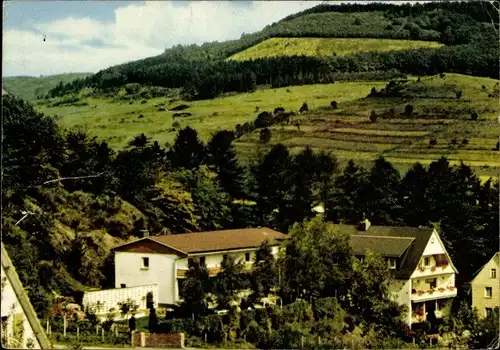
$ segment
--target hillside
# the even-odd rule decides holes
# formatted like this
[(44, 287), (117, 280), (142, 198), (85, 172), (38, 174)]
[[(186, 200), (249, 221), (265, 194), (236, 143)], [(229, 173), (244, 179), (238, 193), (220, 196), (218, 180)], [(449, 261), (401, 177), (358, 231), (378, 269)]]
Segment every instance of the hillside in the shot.
[(11, 77), (3, 77), (2, 80), (3, 88), (9, 93), (29, 101), (34, 101), (44, 97), (48, 92), (56, 87), (60, 83), (65, 84), (70, 83), (74, 80), (84, 78), (91, 75), (90, 73), (67, 73), (69, 74), (64, 74), (36, 77), (27, 77), (23, 76)]
[[(125, 85), (133, 83), (180, 90), (185, 99), (210, 99), (229, 92), (251, 92), (259, 85), (270, 85), (278, 87), (361, 79), (355, 74), (388, 72), (417, 75), (431, 75), (444, 72), (493, 77), (497, 77), (499, 45), (491, 20), (494, 16), (494, 8), (483, 3), (459, 2), (444, 2), (419, 5), (359, 4), (324, 5), (299, 13), (267, 26), (258, 32), (244, 35), (239, 39), (220, 43), (216, 42), (201, 45), (177, 46), (168, 49), (161, 55), (119, 65), (101, 71), (84, 80), (78, 80), (52, 91), (51, 96), (60, 96), (92, 87), (103, 93), (115, 92)], [(332, 48), (341, 52), (338, 56), (328, 55), (332, 41), (318, 41), (320, 48), (306, 39), (308, 48), (290, 49), (289, 55), (306, 52), (306, 57), (268, 55), (274, 48), (266, 40), (272, 43), (280, 42), (277, 38), (312, 38), (360, 38), (367, 44), (358, 50), (348, 47)], [(418, 42), (427, 41), (423, 48), (416, 49), (420, 44), (406, 42), (396, 47), (399, 51), (388, 51), (385, 45), (366, 39), (408, 40)], [(250, 61), (226, 60), (231, 56), (237, 54), (258, 59)], [(326, 46), (327, 57), (321, 57), (326, 53), (321, 48), (324, 42)], [(438, 48), (436, 42), (445, 45)], [(241, 53), (248, 49), (250, 53)], [(388, 78), (381, 75), (380, 79)]]
[[(399, 92), (400, 96), (367, 97), (373, 87), (379, 91), (386, 86), (387, 81), (369, 82), (351, 82), (302, 86), (274, 89), (260, 89), (254, 92), (201, 101), (183, 101), (167, 98), (160, 98), (131, 102), (108, 99), (83, 98), (80, 102), (81, 106), (74, 105), (51, 107), (40, 105), (39, 110), (50, 115), (59, 115), (58, 123), (65, 128), (79, 128), (106, 141), (116, 149), (122, 149), (137, 133), (144, 133), (163, 144), (167, 142), (172, 144), (179, 130), (187, 125), (196, 129), (204, 142), (215, 132), (222, 129), (234, 129), (237, 124), (252, 123), (261, 111), (272, 111), (280, 105), (287, 111), (298, 111), (303, 102), (307, 102), (310, 111), (292, 118), (290, 124), (272, 126), (271, 145), (280, 142), (295, 148), (302, 148), (309, 145), (316, 149), (329, 149), (344, 162), (352, 158), (366, 165), (381, 154), (387, 157), (401, 170), (405, 170), (415, 161), (429, 162), (445, 155), (455, 162), (462, 160), (476, 169), (479, 174), (496, 176), (500, 167), (496, 146), (498, 131), (496, 120), (498, 85), (497, 80), (452, 74), (411, 79)], [(242, 159), (248, 159), (260, 143), (258, 129), (238, 139), (235, 144)], [(402, 115), (407, 104), (413, 105), (414, 110), (410, 117)], [(369, 119), (372, 109), (379, 117), (373, 124)], [(179, 112), (171, 109), (185, 103), (189, 107)], [(469, 119), (474, 111), (478, 113), (478, 120), (473, 122)], [(337, 101), (338, 109), (332, 110), (329, 103), (333, 100)], [(188, 116), (174, 117), (175, 113), (190, 113)], [(437, 145), (429, 145), (430, 139), (436, 139)], [(457, 91), (462, 91), (462, 96), (457, 100)], [(298, 122), (300, 127), (293, 126)]]
[(403, 50), (409, 50), (421, 48), (436, 48), (443, 45), (437, 42), (425, 41), (384, 39), (336, 38), (270, 38), (260, 43), (245, 50), (232, 55), (228, 59), (237, 61), (254, 60), (268, 57), (289, 56), (309, 56), (313, 57), (334, 56), (344, 56), (356, 53), (367, 52), (381, 52)]

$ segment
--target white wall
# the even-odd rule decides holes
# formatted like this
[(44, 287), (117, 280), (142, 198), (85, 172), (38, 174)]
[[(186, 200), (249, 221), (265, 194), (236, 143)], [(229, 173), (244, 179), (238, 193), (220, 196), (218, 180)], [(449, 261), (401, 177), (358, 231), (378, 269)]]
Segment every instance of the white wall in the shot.
[[(3, 286), (1, 296), (1, 317), (7, 316), (7, 334), (8, 344), (2, 344), (4, 348), (16, 347), (27, 348), (27, 341), (33, 342), (35, 349), (40, 349), (40, 346), (36, 338), (33, 330), (17, 298), (11, 285), (10, 280), (6, 278), (3, 266), (1, 268), (1, 278)], [(13, 339), (14, 331), (14, 318), (15, 316), (17, 321), (22, 319), (24, 334), (20, 344), (9, 341)]]
[(99, 302), (102, 306), (100, 309), (95, 309), (96, 315), (107, 314), (111, 308), (115, 308), (117, 313), (119, 310), (118, 303), (127, 301), (129, 299), (134, 300), (139, 307), (138, 310), (146, 310), (146, 296), (150, 291), (153, 295), (153, 302), (156, 309), (158, 306), (158, 287), (155, 283), (154, 285), (150, 285), (134, 287), (113, 289), (89, 292), (85, 292), (83, 298), (83, 303), (84, 308), (88, 307), (95, 308)]
[(444, 254), (446, 253), (445, 249), (441, 244), (440, 240), (436, 231), (434, 230), (426, 246), (422, 255), (425, 256), (437, 254)]
[[(175, 277), (175, 261), (178, 257), (174, 255), (125, 252), (115, 252), (115, 287), (119, 289), (122, 283), (129, 287), (134, 287), (154, 284), (158, 284), (158, 297), (157, 299), (160, 304), (170, 304), (174, 303), (175, 289), (176, 282)], [(143, 269), (142, 257), (149, 257), (149, 269)]]
[(389, 287), (389, 291), (396, 302), (401, 305), (405, 305), (407, 308), (407, 313), (405, 319), (407, 324), (411, 324), (411, 279), (405, 280), (400, 280), (396, 279), (391, 283)]

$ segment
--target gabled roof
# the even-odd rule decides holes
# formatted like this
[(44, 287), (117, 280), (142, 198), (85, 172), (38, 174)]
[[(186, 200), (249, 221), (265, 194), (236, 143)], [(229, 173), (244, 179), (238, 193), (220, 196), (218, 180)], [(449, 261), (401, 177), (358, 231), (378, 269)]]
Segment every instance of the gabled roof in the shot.
[(474, 278), (472, 279), (471, 283), (474, 282), (474, 281), (480, 273), (485, 267), (487, 265), (492, 261), (496, 261), (498, 265), (499, 263), (500, 265), (500, 252), (496, 252), (492, 257), (492, 258), (487, 261), (482, 267), (473, 274)]
[[(336, 227), (342, 232), (350, 235), (352, 244), (362, 246), (363, 244), (367, 245), (371, 244), (372, 250), (382, 255), (389, 256), (398, 254), (403, 250), (400, 256), (399, 268), (395, 271), (397, 278), (408, 279), (416, 269), (427, 244), (434, 230), (433, 228), (398, 227), (396, 226), (371, 226), (365, 231), (360, 230), (354, 225), (337, 224)], [(364, 239), (379, 240), (379, 243), (358, 243)], [(394, 243), (394, 247), (387, 247), (385, 243), (393, 245)], [(406, 249), (402, 248), (409, 242)], [(398, 237), (401, 240), (393, 240)], [(356, 251), (353, 245), (355, 255)], [(360, 238), (353, 238), (354, 237), (362, 237)]]
[(251, 248), (258, 248), (266, 239), (270, 245), (277, 245), (282, 240), (287, 238), (287, 235), (268, 228), (246, 228), (242, 229), (212, 231), (155, 236), (153, 235), (149, 237), (124, 244), (112, 249), (115, 250), (123, 250), (128, 246), (136, 243), (142, 240), (147, 240), (156, 242), (163, 246), (176, 250), (180, 253), (189, 254), (203, 253), (232, 250)]
[(377, 252), (383, 256), (390, 257), (400, 258), (416, 238), (410, 237), (398, 237), (376, 236), (360, 234), (358, 235), (350, 235), (350, 242), (354, 255), (364, 255), (367, 249)]

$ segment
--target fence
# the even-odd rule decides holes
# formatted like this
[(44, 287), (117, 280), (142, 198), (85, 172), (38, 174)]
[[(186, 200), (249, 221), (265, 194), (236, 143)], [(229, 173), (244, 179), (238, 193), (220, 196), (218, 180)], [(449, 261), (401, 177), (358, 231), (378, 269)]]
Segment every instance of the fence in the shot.
[(119, 310), (118, 303), (125, 302), (129, 300), (133, 301), (138, 306), (138, 310), (147, 310), (146, 299), (147, 293), (152, 293), (154, 306), (156, 309), (158, 306), (158, 287), (156, 283), (151, 285), (147, 285), (132, 287), (86, 292), (84, 294), (82, 303), (85, 308), (89, 308), (95, 311), (96, 315), (101, 316), (109, 313), (111, 309)]

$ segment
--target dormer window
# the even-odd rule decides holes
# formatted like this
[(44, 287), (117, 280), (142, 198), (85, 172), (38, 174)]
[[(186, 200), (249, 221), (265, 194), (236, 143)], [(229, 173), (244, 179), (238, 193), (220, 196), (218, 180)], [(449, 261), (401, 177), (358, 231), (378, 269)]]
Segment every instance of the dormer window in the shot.
[(396, 269), (396, 265), (397, 263), (395, 258), (388, 258), (387, 260), (389, 269)]

